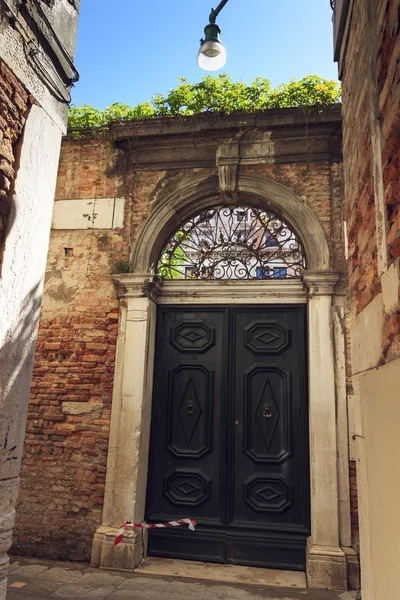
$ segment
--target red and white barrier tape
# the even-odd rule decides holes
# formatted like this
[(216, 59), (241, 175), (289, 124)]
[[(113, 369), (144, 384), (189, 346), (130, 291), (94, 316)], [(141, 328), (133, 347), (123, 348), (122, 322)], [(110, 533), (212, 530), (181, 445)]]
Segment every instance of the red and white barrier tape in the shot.
[(175, 527), (179, 526), (188, 525), (190, 531), (195, 531), (196, 525), (196, 521), (191, 518), (187, 518), (179, 520), (164, 523), (154, 524), (149, 524), (145, 523), (135, 524), (127, 522), (122, 525), (118, 531), (114, 544), (115, 546), (119, 545), (122, 541), (124, 536), (126, 527), (129, 526), (142, 529), (153, 528), (157, 529), (162, 528)]

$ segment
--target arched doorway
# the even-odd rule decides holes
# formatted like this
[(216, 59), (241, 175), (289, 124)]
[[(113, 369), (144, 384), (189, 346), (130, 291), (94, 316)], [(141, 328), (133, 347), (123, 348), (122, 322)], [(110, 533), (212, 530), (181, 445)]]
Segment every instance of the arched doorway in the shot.
[[(197, 521), (196, 535), (185, 529), (149, 531), (148, 553), (152, 555), (277, 568), (305, 570), (307, 540), (310, 534), (306, 322), (306, 306), (298, 304), (249, 305), (236, 289), (236, 304), (218, 302), (198, 306), (195, 302), (179, 306), (160, 303), (157, 313), (157, 329), (146, 521), (153, 523), (193, 518)], [(156, 267), (160, 279), (182, 283), (208, 281), (217, 293), (221, 282), (231, 282), (233, 291), (236, 283), (274, 281), (277, 285), (287, 280), (298, 280), (306, 266), (306, 258), (298, 235), (271, 210), (253, 207), (220, 205), (198, 212), (177, 229), (162, 250)]]
[(307, 541), (306, 564), (309, 586), (346, 589), (346, 557), (341, 547), (342, 523), (346, 526), (348, 506), (342, 499), (347, 494), (341, 456), (346, 457), (346, 433), (338, 435), (336, 398), (342, 393), (344, 373), (340, 363), (344, 355), (343, 331), (334, 325), (334, 303), (344, 295), (339, 274), (330, 269), (329, 248), (321, 225), (313, 211), (287, 187), (257, 175), (240, 174), (237, 183), (237, 197), (233, 200), (225, 199), (228, 207), (239, 208), (243, 206), (273, 214), (295, 232), (304, 251), (307, 263), (301, 277), (269, 277), (261, 270), (262, 278), (239, 280), (214, 280), (210, 277), (161, 280), (156, 274), (158, 264), (168, 240), (195, 214), (216, 207), (220, 201), (219, 182), (216, 176), (205, 178), (200, 174), (165, 198), (157, 205), (139, 233), (132, 260), (134, 273), (114, 277), (121, 302), (120, 325), (117, 352), (110, 445), (102, 526), (95, 535), (92, 559), (94, 565), (130, 569), (142, 559), (145, 546), (141, 530), (137, 530), (128, 535), (124, 549), (116, 552), (112, 546), (115, 529), (124, 521), (141, 522), (145, 517), (157, 316), (158, 307), (207, 306), (222, 305), (232, 307), (251, 305), (252, 309), (269, 306), (285, 306), (306, 307), (308, 353), (307, 357), (310, 473), (311, 533)]

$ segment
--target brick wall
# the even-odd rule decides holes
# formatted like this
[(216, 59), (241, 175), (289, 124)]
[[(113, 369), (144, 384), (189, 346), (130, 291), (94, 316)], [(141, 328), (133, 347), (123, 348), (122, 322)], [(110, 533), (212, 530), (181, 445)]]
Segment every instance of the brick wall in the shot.
[(400, 256), (400, 184), (399, 180), (400, 162), (400, 51), (399, 44), (400, 22), (400, 4), (398, 0), (391, 0), (386, 3), (386, 9), (381, 20), (379, 30), (379, 45), (376, 69), (376, 74), (378, 85), (380, 111), (383, 139), (382, 158), (384, 173), (384, 180), (385, 194), (388, 212), (388, 241), (390, 262)]
[[(94, 531), (100, 525), (104, 490), (118, 321), (118, 304), (111, 276), (117, 261), (129, 262), (139, 228), (152, 210), (159, 206), (167, 190), (172, 190), (191, 177), (203, 173), (205, 179), (216, 171), (212, 169), (173, 169), (162, 171), (124, 167), (123, 155), (110, 142), (90, 141), (65, 141), (62, 146), (56, 199), (125, 197), (124, 228), (112, 230), (52, 230), (43, 305), (30, 404), (15, 535), (14, 552), (48, 557), (81, 560), (89, 560)], [(316, 160), (307, 164), (257, 165), (242, 167), (247, 171), (273, 179), (293, 189), (314, 210), (326, 233), (331, 248), (332, 266), (340, 270), (344, 264), (342, 230), (342, 180), (341, 163)]]
[[(374, 23), (376, 39), (376, 48), (371, 47), (371, 41), (366, 34), (366, 6), (361, 0), (354, 3), (351, 33), (343, 72), (344, 174), (346, 189), (346, 213), (349, 254), (349, 291), (354, 297), (354, 315), (359, 314), (381, 290), (377, 261), (376, 215), (377, 208), (374, 195), (373, 171), (375, 167), (371, 144), (371, 94), (377, 93), (379, 108), (379, 116), (382, 150), (381, 163), (383, 171), (384, 194), (386, 202), (388, 265), (400, 256), (400, 186), (399, 181), (400, 159), (400, 47), (399, 43), (400, 21), (400, 0), (388, 0), (374, 3)], [(400, 354), (400, 320), (396, 316), (387, 318), (384, 344), (387, 361)], [(371, 90), (364, 71), (371, 59), (371, 49), (376, 57), (374, 72), (376, 79), (376, 90)]]
[[(383, 143), (382, 148), (382, 161), (388, 224), (388, 234), (387, 238), (389, 265), (400, 256), (400, 46), (399, 42), (400, 24), (400, 0), (390, 0), (386, 3), (379, 29), (379, 45), (376, 72), (378, 84), (380, 116)], [(384, 335), (384, 355), (387, 362), (391, 361), (400, 356), (400, 313), (398, 312), (387, 319)]]
[[(371, 146), (371, 132), (368, 106), (367, 87), (361, 83), (360, 65), (367, 64), (368, 59), (365, 45), (361, 45), (362, 28), (353, 34), (354, 52), (358, 52), (358, 62), (350, 65), (342, 82), (343, 112), (344, 117), (343, 136), (343, 154), (348, 158), (344, 162), (344, 177), (346, 188), (346, 209), (345, 213), (347, 224), (349, 263), (349, 290), (355, 297), (356, 313), (360, 312), (380, 290), (377, 263), (377, 247), (375, 231), (375, 212), (373, 184), (371, 178), (370, 152)], [(354, 18), (355, 22), (363, 20), (360, 13), (362, 10), (361, 3), (356, 3)], [(354, 85), (356, 79), (360, 84), (355, 92)]]
[(21, 139), (25, 122), (32, 102), (32, 98), (4, 62), (0, 59), (0, 275), (5, 239), (6, 229), (8, 225), (11, 208), (11, 197), (18, 153), (18, 144)]
[[(52, 231), (46, 275), (46, 280), (30, 399), (14, 547), (14, 551), (51, 557), (89, 560), (93, 533), (101, 519), (107, 457), (116, 343), (118, 331), (118, 305), (110, 276), (116, 260), (128, 260), (124, 232), (120, 230), (106, 231), (64, 231)], [(60, 160), (56, 199), (109, 197), (119, 195), (121, 182), (117, 176), (105, 176), (118, 154), (106, 144), (76, 142), (64, 144)]]
[[(64, 316), (43, 318), (40, 327), (28, 417), (18, 511), (19, 517), (15, 531), (16, 541), (15, 550), (28, 554), (88, 561), (93, 532), (101, 517), (105, 478), (111, 406), (113, 375), (118, 313), (117, 308), (111, 304), (105, 311), (93, 310), (87, 307)], [(23, 544), (18, 542), (19, 535), (23, 538)]]

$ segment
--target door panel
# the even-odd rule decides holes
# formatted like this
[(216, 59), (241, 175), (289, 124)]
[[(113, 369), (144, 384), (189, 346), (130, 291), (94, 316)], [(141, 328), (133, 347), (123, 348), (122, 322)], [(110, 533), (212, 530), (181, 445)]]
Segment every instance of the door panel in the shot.
[(227, 484), (220, 485), (221, 460), (224, 435), (221, 422), (222, 409), (224, 357), (227, 330), (226, 323), (227, 313), (225, 309), (201, 310), (159, 308), (158, 317), (157, 347), (149, 477), (146, 518), (153, 523), (194, 516), (203, 528), (194, 535), (185, 528), (151, 531), (149, 538), (149, 554), (180, 557), (189, 555), (193, 558), (225, 562), (225, 537), (226, 513), (224, 496)]
[(149, 476), (146, 519), (151, 523), (193, 516), (199, 524), (195, 534), (182, 528), (149, 531), (149, 554), (220, 562), (299, 569), (304, 569), (306, 540), (309, 533), (309, 484), (306, 379), (305, 308), (300, 306), (241, 307), (163, 307), (159, 309)]
[(168, 396), (168, 442), (167, 449), (178, 458), (203, 457), (212, 450), (213, 411), (212, 400), (214, 396), (214, 373), (201, 365), (183, 365), (169, 372), (170, 388)]
[(297, 568), (304, 568), (306, 540), (309, 528), (309, 505), (305, 360), (305, 320), (303, 307), (238, 308), (233, 310), (234, 388), (233, 393), (235, 411), (233, 504), (227, 539), (227, 562)]
[[(239, 397), (239, 412), (244, 411), (242, 416), (244, 440), (244, 452), (254, 462), (262, 464), (279, 464), (290, 458), (292, 445), (291, 428), (292, 407), (291, 398), (291, 378), (289, 373), (275, 367), (263, 367), (258, 363), (243, 373), (243, 390), (239, 383), (237, 390)], [(240, 427), (237, 433), (240, 437)]]

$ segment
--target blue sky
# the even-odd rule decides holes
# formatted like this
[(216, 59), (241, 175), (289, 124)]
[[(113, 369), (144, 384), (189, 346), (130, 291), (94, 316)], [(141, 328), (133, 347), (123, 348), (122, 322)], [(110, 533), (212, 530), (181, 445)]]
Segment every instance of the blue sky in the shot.
[[(211, 7), (215, 7), (219, 0), (112, 0), (82, 0), (75, 61), (82, 76), (72, 94), (73, 101), (79, 104), (87, 103), (99, 108), (104, 108), (117, 100), (132, 105), (148, 100), (156, 93), (166, 93), (178, 84), (178, 77), (185, 77), (192, 82), (197, 82), (206, 73), (197, 67), (196, 56)], [(337, 79), (337, 65), (333, 63), (331, 10), (329, 0), (229, 0), (217, 21), (222, 30), (221, 38), (228, 51), (228, 60), (223, 70), (235, 80), (241, 79), (248, 84), (258, 76), (270, 79), (273, 86), (289, 81), (293, 77), (297, 79), (311, 73), (330, 79)]]

